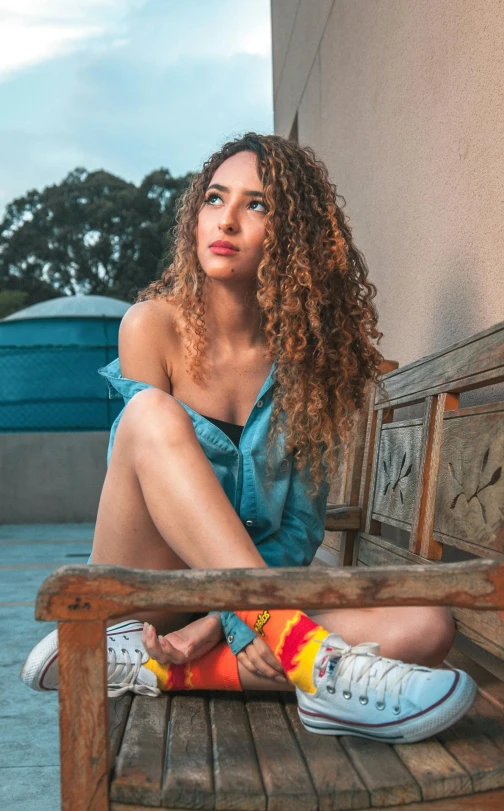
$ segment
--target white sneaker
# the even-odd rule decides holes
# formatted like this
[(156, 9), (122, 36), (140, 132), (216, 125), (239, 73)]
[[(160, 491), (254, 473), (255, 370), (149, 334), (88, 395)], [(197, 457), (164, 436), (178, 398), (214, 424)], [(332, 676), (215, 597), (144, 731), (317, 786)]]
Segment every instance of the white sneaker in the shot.
[[(142, 666), (149, 657), (142, 644), (143, 622), (127, 621), (107, 628), (108, 677), (108, 697), (118, 697), (129, 691), (143, 695), (157, 696), (160, 692), (157, 686), (157, 678), (153, 672)], [(58, 632), (55, 630), (42, 639), (33, 649), (24, 664), (20, 674), (21, 680), (28, 686), (37, 691), (49, 691), (58, 689)], [(74, 632), (78, 634), (78, 626)]]
[(330, 634), (323, 642), (314, 664), (314, 682), (317, 690), (313, 695), (297, 689), (298, 709), (300, 719), (306, 729), (319, 734), (356, 736), (393, 743), (415, 742), (434, 735), (451, 725), (465, 714), (474, 700), (478, 685), (463, 671), (451, 669), (431, 669), (377, 656), (379, 645), (367, 642), (350, 648), (337, 634)]

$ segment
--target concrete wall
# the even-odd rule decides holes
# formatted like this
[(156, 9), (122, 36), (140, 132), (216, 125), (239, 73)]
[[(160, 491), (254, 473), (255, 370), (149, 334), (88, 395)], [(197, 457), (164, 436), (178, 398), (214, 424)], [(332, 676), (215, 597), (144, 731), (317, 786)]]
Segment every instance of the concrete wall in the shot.
[(366, 257), (372, 281), (378, 286), (377, 304), (384, 338), (380, 346), (386, 357), (399, 360), (400, 366), (504, 319), (504, 115), (503, 0), (354, 0), (272, 0), (275, 132), (288, 137), (296, 118), (300, 145), (311, 145), (326, 163), (339, 192), (344, 195), (355, 241)]
[(74, 523), (95, 521), (101, 490), (106, 472), (106, 458), (109, 432), (51, 433), (0, 433), (0, 524), (11, 523)]

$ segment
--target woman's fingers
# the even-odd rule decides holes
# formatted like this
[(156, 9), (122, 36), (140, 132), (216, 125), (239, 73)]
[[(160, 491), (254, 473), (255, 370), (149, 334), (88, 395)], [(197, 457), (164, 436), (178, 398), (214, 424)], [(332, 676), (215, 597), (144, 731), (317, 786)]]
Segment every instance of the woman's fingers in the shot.
[(286, 676), (280, 661), (278, 660), (273, 652), (264, 640), (257, 636), (253, 641), (254, 649), (264, 662), (271, 668), (276, 671), (277, 676), (278, 675)]
[(158, 637), (153, 626), (145, 623), (142, 638), (142, 642), (146, 651), (151, 658), (157, 661), (161, 664), (179, 664), (186, 662), (186, 657), (183, 652), (173, 646), (166, 638)]
[[(261, 640), (256, 639), (237, 654), (238, 661), (251, 673), (278, 681), (284, 683), (287, 681), (282, 669), (276, 658), (266, 644)], [(265, 652), (264, 648), (268, 649)]]

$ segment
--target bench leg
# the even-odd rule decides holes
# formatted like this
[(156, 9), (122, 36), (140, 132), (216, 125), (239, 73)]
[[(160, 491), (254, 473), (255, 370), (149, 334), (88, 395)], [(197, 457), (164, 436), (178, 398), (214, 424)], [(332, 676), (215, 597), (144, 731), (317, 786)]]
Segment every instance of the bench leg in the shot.
[(109, 766), (108, 735), (107, 668), (105, 632), (105, 621), (58, 622), (58, 652), (62, 811), (109, 811), (108, 795)]

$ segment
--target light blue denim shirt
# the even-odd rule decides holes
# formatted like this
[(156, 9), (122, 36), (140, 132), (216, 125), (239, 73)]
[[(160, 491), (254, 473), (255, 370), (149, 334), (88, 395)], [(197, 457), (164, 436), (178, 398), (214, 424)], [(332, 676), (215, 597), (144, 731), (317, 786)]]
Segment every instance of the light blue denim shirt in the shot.
[[(225, 492), (267, 565), (273, 567), (309, 565), (323, 539), (329, 485), (324, 482), (315, 497), (307, 496), (307, 486), (294, 466), (292, 454), (285, 454), (282, 436), (278, 437), (272, 449), (272, 475), (266, 483), (266, 442), (272, 411), (274, 382), (274, 365), (262, 387), (243, 429), (238, 447), (215, 425), (184, 403), (177, 400), (191, 418), (196, 435)], [(125, 378), (121, 375), (119, 358), (97, 371), (106, 379), (110, 399), (123, 397), (125, 405), (139, 391), (153, 387), (149, 384)], [(221, 617), (224, 633), (232, 651), (236, 654), (254, 639), (256, 634), (232, 612), (222, 612)], [(122, 415), (122, 410), (111, 427), (107, 459), (109, 463), (117, 427)]]

